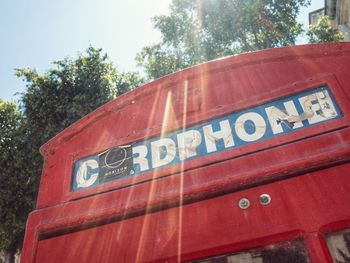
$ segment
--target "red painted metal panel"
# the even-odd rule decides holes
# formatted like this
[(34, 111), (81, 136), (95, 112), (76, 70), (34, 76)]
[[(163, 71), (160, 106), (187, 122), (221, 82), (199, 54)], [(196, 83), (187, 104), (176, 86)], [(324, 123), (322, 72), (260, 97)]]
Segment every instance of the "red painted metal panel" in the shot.
[[(319, 255), (324, 255), (317, 245), (321, 229), (332, 222), (346, 221), (350, 227), (350, 197), (349, 193), (350, 189), (348, 174), (350, 164), (345, 164), (316, 172), (230, 194), (198, 202), (153, 213), (74, 232), (51, 237), (46, 237), (38, 242), (36, 262), (116, 262), (176, 262), (179, 254), (184, 261), (238, 250), (298, 237), (305, 235), (311, 256), (315, 262), (329, 262)], [(271, 194), (272, 200), (270, 206), (263, 206), (259, 204), (258, 197), (263, 193)], [(242, 196), (251, 200), (251, 207), (246, 210), (238, 209), (237, 202)]]
[[(21, 262), (167, 262), (185, 261), (233, 252), (290, 239), (304, 237), (312, 262), (332, 262), (322, 234), (350, 227), (349, 184), (348, 176), (350, 155), (350, 101), (350, 43), (338, 43), (280, 48), (236, 56), (214, 61), (179, 72), (145, 85), (114, 100), (86, 116), (44, 145), (42, 150), (45, 160), (36, 210), (29, 216)], [(277, 137), (192, 160), (136, 176), (113, 181), (76, 192), (71, 190), (74, 161), (103, 151), (114, 146), (129, 144), (186, 126), (190, 126), (212, 118), (255, 106), (317, 87), (327, 84), (344, 116), (338, 119)], [(272, 204), (262, 207), (258, 202), (258, 195), (268, 192), (272, 197)], [(251, 199), (252, 206), (246, 210), (238, 209), (237, 202), (242, 196)], [(171, 109), (164, 117), (167, 98), (171, 103)]]
[[(349, 124), (349, 113), (348, 87), (350, 80), (350, 73), (347, 67), (350, 51), (349, 44), (342, 44), (290, 47), (263, 51), (215, 61), (179, 72), (146, 85), (111, 102), (90, 114), (46, 144), (43, 148), (45, 163), (38, 200), (38, 208), (46, 207), (100, 192), (104, 192), (182, 171), (181, 164), (162, 169), (154, 173), (147, 173), (131, 178), (127, 178), (102, 185), (94, 189), (89, 189), (73, 193), (71, 191), (71, 178), (73, 162), (86, 156), (98, 153), (114, 146), (127, 144), (160, 134), (164, 132), (174, 130), (184, 125), (188, 126), (210, 118), (256, 105), (326, 83), (330, 86), (345, 114), (341, 120), (283, 136), (239, 149), (235, 149), (215, 156), (203, 157), (186, 163), (183, 170), (191, 169), (236, 156), (277, 145), (345, 126)], [(174, 110), (169, 112), (168, 123), (163, 123), (167, 94), (173, 94), (174, 98), (180, 99), (187, 84), (188, 90), (201, 89), (200, 101), (197, 96), (193, 101), (188, 97), (188, 103), (195, 106), (190, 109), (198, 109), (182, 115), (176, 113), (184, 111), (180, 103), (172, 103)], [(265, 165), (261, 161), (260, 168)]]

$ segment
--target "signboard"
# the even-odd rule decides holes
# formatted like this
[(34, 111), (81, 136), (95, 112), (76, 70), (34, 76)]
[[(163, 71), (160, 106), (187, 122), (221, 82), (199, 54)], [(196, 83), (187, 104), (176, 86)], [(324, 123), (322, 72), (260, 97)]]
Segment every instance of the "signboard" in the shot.
[(74, 163), (72, 186), (72, 191), (77, 191), (122, 178), (129, 177), (159, 169), (205, 156), (212, 155), (232, 149), (304, 129), (322, 123), (335, 119), (341, 118), (343, 115), (330, 90), (327, 86), (322, 86), (244, 110), (238, 111), (188, 127), (157, 137), (127, 145), (119, 145), (98, 154), (78, 160)]

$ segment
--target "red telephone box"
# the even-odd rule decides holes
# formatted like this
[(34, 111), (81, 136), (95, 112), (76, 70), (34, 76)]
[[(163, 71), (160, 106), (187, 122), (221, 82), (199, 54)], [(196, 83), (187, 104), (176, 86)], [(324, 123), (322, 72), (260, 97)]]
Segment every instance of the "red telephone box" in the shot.
[(62, 132), (43, 146), (41, 151), (45, 159), (36, 210), (31, 213), (28, 219), (21, 262), (244, 262), (252, 263), (295, 262), (349, 262), (350, 256), (350, 118), (350, 42), (277, 48), (216, 60), (166, 76), (123, 95), (89, 114)]

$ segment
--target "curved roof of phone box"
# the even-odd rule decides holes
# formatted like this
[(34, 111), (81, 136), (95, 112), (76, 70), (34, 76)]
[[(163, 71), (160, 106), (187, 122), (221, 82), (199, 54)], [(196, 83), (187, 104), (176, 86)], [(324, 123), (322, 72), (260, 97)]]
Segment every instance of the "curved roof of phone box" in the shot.
[(223, 70), (227, 68), (234, 68), (241, 67), (246, 65), (259, 64), (273, 61), (293, 59), (300, 57), (313, 57), (328, 56), (337, 54), (350, 52), (350, 42), (341, 42), (337, 43), (331, 43), (312, 45), (291, 46), (269, 49), (221, 58), (197, 65), (163, 77), (143, 85), (140, 87), (128, 92), (105, 104), (82, 118), (61, 132), (50, 140), (40, 148), (41, 154), (45, 157), (54, 153), (57, 148), (64, 147), (65, 142), (70, 141), (83, 130), (90, 125), (97, 122), (110, 114), (126, 106), (134, 103), (145, 95), (155, 93), (160, 86), (164, 87), (171, 86), (181, 81), (218, 70)]

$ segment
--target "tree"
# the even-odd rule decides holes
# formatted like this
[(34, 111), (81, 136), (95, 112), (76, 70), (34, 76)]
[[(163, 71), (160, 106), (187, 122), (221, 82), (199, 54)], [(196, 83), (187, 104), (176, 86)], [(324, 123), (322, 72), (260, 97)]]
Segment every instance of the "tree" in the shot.
[(24, 234), (25, 222), (29, 212), (34, 208), (43, 161), (39, 153), (40, 146), (65, 128), (82, 117), (108, 101), (140, 85), (143, 80), (138, 74), (132, 72), (124, 73), (119, 73), (102, 50), (89, 47), (85, 54), (81, 54), (75, 59), (67, 58), (53, 63), (56, 67), (41, 74), (31, 68), (17, 69), (15, 74), (26, 82), (27, 89), (21, 96), (21, 112), (14, 103), (7, 103), (0, 101), (0, 126), (1, 130), (0, 173), (0, 250), (5, 249), (12, 259), (15, 252), (21, 248)]
[(309, 39), (309, 43), (314, 44), (325, 42), (336, 42), (341, 41), (345, 39), (345, 35), (336, 28), (332, 28), (331, 22), (328, 16), (324, 16), (319, 22), (317, 25), (314, 25), (310, 26), (309, 31), (308, 29), (307, 35)]
[(58, 67), (49, 70), (42, 75), (38, 74), (35, 70), (27, 68), (23, 69), (17, 69), (16, 75), (23, 78), (27, 83), (27, 91), (23, 94), (22, 99), (24, 113), (28, 121), (29, 131), (35, 133), (30, 135), (35, 137), (35, 142), (43, 143), (80, 118), (103, 104), (137, 86), (142, 83), (142, 79), (137, 73), (118, 73), (116, 69), (109, 60), (107, 55), (102, 53), (102, 50), (88, 47), (86, 56), (81, 54), (77, 59), (73, 60), (68, 58), (53, 63)]
[(204, 1), (188, 0), (173, 0), (170, 9), (170, 14), (154, 17), (154, 27), (160, 31), (162, 38), (162, 42), (144, 47), (136, 57), (138, 64), (143, 67), (149, 78), (157, 78), (189, 66), (220, 57), (245, 52), (295, 44), (296, 37), (302, 32), (302, 25), (295, 20), (301, 7), (309, 5), (310, 0), (208, 0)]
[(23, 125), (24, 119), (17, 105), (12, 102), (5, 102), (0, 99), (0, 153), (0, 233), (0, 252), (2, 249), (5, 253), (6, 262), (14, 262), (14, 256), (18, 248), (20, 248), (22, 243), (27, 215), (33, 206), (33, 201), (31, 197), (33, 191), (29, 183), (26, 166), (27, 161), (22, 150), (24, 146), (24, 134)]

